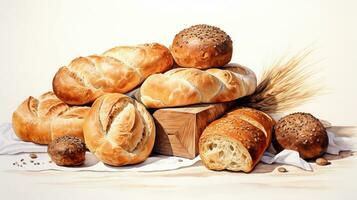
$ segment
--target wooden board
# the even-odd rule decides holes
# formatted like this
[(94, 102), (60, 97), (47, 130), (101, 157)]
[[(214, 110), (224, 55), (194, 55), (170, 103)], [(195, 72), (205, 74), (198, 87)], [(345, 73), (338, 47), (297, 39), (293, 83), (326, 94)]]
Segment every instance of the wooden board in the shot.
[(154, 152), (165, 155), (173, 155), (192, 159), (198, 155), (198, 144), (199, 138), (204, 129), (209, 123), (223, 115), (228, 109), (234, 106), (233, 101), (228, 103), (208, 104), (195, 105), (187, 107), (173, 108), (165, 108), (156, 110), (153, 114), (157, 130)]

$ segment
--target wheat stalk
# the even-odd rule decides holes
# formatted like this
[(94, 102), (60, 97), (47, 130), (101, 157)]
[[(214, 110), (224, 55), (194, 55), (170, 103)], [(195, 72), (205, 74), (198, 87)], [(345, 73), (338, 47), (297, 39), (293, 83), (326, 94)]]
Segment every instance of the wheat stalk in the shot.
[(266, 69), (262, 76), (261, 81), (258, 85), (256, 91), (251, 95), (240, 100), (240, 104), (246, 106), (258, 109), (270, 113), (275, 113), (285, 111), (298, 106), (314, 97), (322, 92), (322, 87), (313, 80), (313, 76), (316, 72), (311, 70), (310, 65), (305, 64), (305, 60), (311, 52), (306, 50), (298, 54), (287, 59), (286, 56), (283, 57), (270, 67), (271, 68)]

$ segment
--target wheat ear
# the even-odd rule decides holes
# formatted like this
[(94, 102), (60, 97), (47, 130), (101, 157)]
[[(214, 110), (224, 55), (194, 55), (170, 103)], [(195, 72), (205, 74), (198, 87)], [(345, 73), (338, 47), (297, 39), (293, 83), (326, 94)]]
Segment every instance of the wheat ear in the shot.
[(270, 113), (275, 113), (285, 111), (298, 106), (314, 97), (322, 92), (322, 86), (314, 82), (313, 75), (317, 72), (310, 69), (311, 65), (307, 65), (305, 61), (308, 55), (310, 55), (311, 51), (305, 51), (287, 59), (284, 57), (279, 60), (264, 72), (255, 92), (251, 95), (240, 100), (239, 104), (261, 110)]

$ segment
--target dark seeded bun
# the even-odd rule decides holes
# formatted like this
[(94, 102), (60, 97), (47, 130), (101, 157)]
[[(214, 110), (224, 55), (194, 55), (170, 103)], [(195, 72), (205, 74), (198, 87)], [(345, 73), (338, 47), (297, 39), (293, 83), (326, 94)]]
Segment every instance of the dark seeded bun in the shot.
[(73, 136), (63, 136), (57, 138), (51, 142), (48, 146), (48, 153), (50, 156), (53, 162), (54, 162), (58, 165), (63, 166), (75, 166), (80, 165), (84, 163), (85, 157), (86, 148), (84, 143), (80, 138)]
[(318, 157), (325, 153), (328, 146), (328, 137), (325, 129), (322, 123), (316, 118), (310, 114), (306, 113), (294, 113), (284, 117), (278, 121), (274, 128), (275, 132), (273, 136), (273, 144), (274, 148), (278, 151), (285, 149), (289, 149), (294, 150), (299, 152), (300, 156), (304, 159), (310, 159)]
[(213, 26), (205, 25), (199, 24), (201, 25), (195, 25), (183, 30), (176, 35), (173, 41), (171, 48), (171, 52), (177, 65), (184, 67), (196, 68), (203, 69), (215, 67), (219, 67), (229, 63), (231, 59), (233, 50), (232, 43), (231, 39), (225, 32), (218, 28)]

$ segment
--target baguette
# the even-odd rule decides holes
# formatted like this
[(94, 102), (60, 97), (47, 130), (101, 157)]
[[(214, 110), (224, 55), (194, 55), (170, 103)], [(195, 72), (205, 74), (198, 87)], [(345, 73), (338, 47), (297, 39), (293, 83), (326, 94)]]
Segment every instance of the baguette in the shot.
[(121, 46), (113, 48), (98, 56), (96, 55), (85, 57), (80, 57), (75, 59), (67, 66), (60, 68), (54, 77), (52, 82), (53, 90), (57, 97), (66, 103), (72, 105), (82, 105), (91, 103), (97, 98), (105, 93), (117, 92), (118, 93), (125, 93), (130, 91), (143, 82), (149, 75), (169, 70), (173, 64), (173, 59), (168, 49), (162, 45), (156, 43), (133, 46)]
[(229, 64), (219, 69), (215, 68), (203, 70), (192, 68), (175, 68), (163, 74), (155, 74), (146, 79), (142, 85), (138, 97), (145, 106), (149, 108), (157, 108), (183, 106), (201, 103), (215, 103), (231, 101), (247, 95), (252, 94), (255, 90), (257, 82), (254, 72), (247, 68), (237, 64)]

